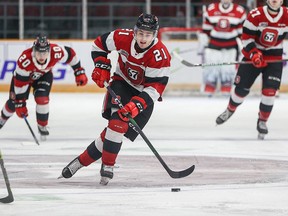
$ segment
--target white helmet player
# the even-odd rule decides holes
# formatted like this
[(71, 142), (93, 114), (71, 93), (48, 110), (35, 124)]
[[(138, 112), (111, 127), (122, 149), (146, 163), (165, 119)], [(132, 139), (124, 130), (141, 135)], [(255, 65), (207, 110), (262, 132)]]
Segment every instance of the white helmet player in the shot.
[(284, 0), (266, 0), (266, 3), (268, 7), (268, 9), (274, 12), (279, 12), (281, 5), (282, 7), (283, 1)]

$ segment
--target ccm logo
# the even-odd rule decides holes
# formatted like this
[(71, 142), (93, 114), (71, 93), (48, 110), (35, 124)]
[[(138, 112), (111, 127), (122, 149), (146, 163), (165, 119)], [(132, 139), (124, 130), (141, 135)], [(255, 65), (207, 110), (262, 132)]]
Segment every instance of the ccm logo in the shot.
[(98, 68), (109, 70), (111, 69), (111, 66), (103, 63), (97, 63), (96, 62), (95, 67)]

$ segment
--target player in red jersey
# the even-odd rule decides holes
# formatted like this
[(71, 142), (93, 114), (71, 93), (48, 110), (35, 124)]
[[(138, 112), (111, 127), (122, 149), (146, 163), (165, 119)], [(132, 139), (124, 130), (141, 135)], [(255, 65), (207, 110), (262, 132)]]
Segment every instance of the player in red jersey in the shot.
[[(237, 4), (232, 3), (232, 0), (222, 0), (218, 3), (213, 3), (208, 5), (207, 9), (203, 14), (203, 25), (202, 27), (203, 31), (200, 35), (199, 42), (200, 40), (198, 54), (204, 54), (204, 62), (211, 63), (232, 62), (237, 59), (238, 51), (238, 47), (242, 45), (239, 43), (242, 32), (242, 27), (243, 23), (246, 18), (246, 13), (244, 8)], [(236, 69), (234, 65), (227, 66), (203, 67), (203, 91), (211, 96), (216, 90), (219, 81), (220, 86), (220, 92), (225, 93), (229, 93), (236, 73)]]
[(251, 10), (247, 19), (244, 24), (243, 29), (242, 41), (244, 47), (242, 51), (244, 56), (243, 61), (252, 61), (254, 64), (242, 64), (240, 65), (234, 81), (235, 86), (231, 92), (228, 107), (216, 120), (216, 124), (221, 124), (228, 120), (249, 93), (251, 87), (258, 76), (262, 73), (262, 95), (259, 108), (257, 125), (257, 129), (259, 133), (258, 138), (260, 139), (264, 139), (264, 135), (268, 133), (268, 129), (266, 123), (272, 111), (276, 93), (280, 86), (281, 82), (283, 63), (267, 63), (266, 60), (281, 60), (283, 53), (283, 41), (288, 31), (287, 29), (288, 23), (288, 11), (286, 7), (281, 7), (283, 0), (267, 0), (267, 5)]
[(86, 76), (84, 68), (81, 65), (80, 61), (76, 55), (75, 51), (71, 48), (66, 46), (63, 47), (56, 44), (50, 43), (46, 36), (41, 35), (36, 38), (32, 47), (23, 51), (17, 61), (17, 65), (11, 81), (9, 98), (5, 104), (1, 111), (0, 124), (1, 129), (8, 119), (12, 116), (14, 112), (21, 118), (24, 116), (28, 117), (28, 111), (26, 105), (26, 100), (28, 100), (31, 87), (33, 88), (33, 93), (36, 104), (36, 115), (39, 133), (43, 138), (49, 135), (47, 128), (49, 113), (49, 96), (52, 85), (53, 77), (52, 69), (57, 62), (70, 64), (69, 65), (73, 68), (77, 86), (82, 86), (86, 85), (88, 80)]
[(138, 19), (134, 29), (118, 29), (109, 33), (100, 36), (94, 41), (92, 51), (92, 58), (95, 65), (95, 68), (92, 74), (92, 78), (100, 88), (104, 88), (104, 82), (110, 81), (110, 74), (111, 64), (106, 55), (112, 51), (117, 51), (119, 55), (118, 61), (110, 85), (125, 106), (121, 110), (107, 91), (104, 101), (102, 116), (108, 120), (108, 125), (101, 133), (98, 139), (94, 140), (87, 148), (87, 149), (64, 168), (60, 177), (69, 178), (73, 176), (81, 167), (89, 165), (102, 157), (102, 166), (100, 172), (101, 177), (100, 184), (105, 185), (113, 178), (113, 168), (118, 154), (121, 148), (123, 135), (132, 141), (134, 141), (138, 134), (129, 124), (126, 114), (129, 113), (135, 120), (142, 129), (149, 120), (153, 110), (154, 102), (161, 99), (161, 96), (168, 82), (168, 78), (171, 58), (167, 49), (164, 45), (157, 37), (159, 26), (157, 16), (150, 14), (141, 14)]

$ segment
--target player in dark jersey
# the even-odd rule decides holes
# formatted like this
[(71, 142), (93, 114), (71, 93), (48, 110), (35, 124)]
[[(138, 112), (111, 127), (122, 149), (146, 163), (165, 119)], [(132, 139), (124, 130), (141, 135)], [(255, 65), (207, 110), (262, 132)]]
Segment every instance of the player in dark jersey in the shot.
[(134, 29), (118, 29), (109, 33), (100, 36), (94, 41), (92, 51), (92, 58), (95, 65), (95, 68), (92, 74), (92, 78), (100, 88), (104, 88), (104, 82), (110, 81), (110, 72), (111, 66), (110, 61), (106, 55), (112, 51), (117, 51), (119, 55), (117, 64), (110, 85), (125, 106), (121, 110), (107, 91), (104, 101), (102, 116), (108, 120), (108, 125), (101, 133), (98, 139), (94, 140), (87, 148), (87, 149), (64, 168), (61, 175), (65, 178), (71, 178), (81, 167), (89, 165), (102, 157), (102, 166), (100, 171), (101, 177), (100, 184), (106, 185), (113, 176), (113, 168), (118, 154), (121, 148), (123, 136), (125, 136), (133, 142), (138, 134), (128, 123), (127, 112), (132, 116), (140, 127), (143, 129), (152, 114), (154, 102), (161, 99), (162, 94), (168, 82), (168, 78), (171, 58), (167, 49), (162, 42), (158, 40), (157, 35), (159, 27), (158, 19), (155, 15), (149, 14), (141, 14), (138, 19)]
[(257, 124), (258, 138), (260, 139), (264, 139), (264, 135), (268, 133), (268, 129), (266, 123), (272, 111), (276, 93), (280, 86), (283, 66), (283, 63), (267, 63), (266, 60), (278, 61), (282, 59), (283, 51), (283, 41), (287, 33), (288, 19), (288, 11), (286, 7), (282, 7), (283, 1), (281, 0), (267, 0), (267, 5), (253, 9), (244, 23), (242, 36), (243, 48), (242, 52), (244, 56), (243, 61), (252, 61), (254, 64), (242, 64), (240, 65), (234, 81), (235, 86), (231, 93), (227, 109), (216, 119), (216, 124), (221, 124), (228, 120), (249, 93), (250, 89), (257, 77), (261, 74), (262, 76), (262, 95), (259, 108)]
[(72, 67), (74, 71), (75, 79), (77, 85), (82, 86), (86, 85), (88, 80), (86, 76), (84, 68), (81, 65), (80, 61), (76, 55), (75, 51), (71, 48), (66, 46), (63, 47), (56, 44), (50, 43), (46, 36), (40, 35), (35, 40), (32, 47), (23, 51), (17, 61), (17, 65), (12, 78), (10, 88), (9, 98), (5, 104), (1, 111), (0, 124), (1, 129), (6, 122), (15, 112), (21, 119), (24, 116), (28, 117), (28, 111), (26, 105), (26, 100), (28, 100), (31, 87), (33, 88), (33, 93), (36, 104), (36, 115), (38, 126), (38, 130), (42, 138), (45, 139), (47, 135), (49, 135), (47, 128), (49, 113), (49, 96), (53, 80), (53, 76), (52, 69), (57, 62), (66, 63)]

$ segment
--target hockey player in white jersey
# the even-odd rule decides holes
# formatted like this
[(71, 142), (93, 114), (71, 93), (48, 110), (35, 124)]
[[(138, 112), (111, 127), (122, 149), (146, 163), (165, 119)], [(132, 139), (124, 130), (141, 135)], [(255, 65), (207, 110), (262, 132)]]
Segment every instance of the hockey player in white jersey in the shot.
[[(241, 46), (239, 38), (242, 33), (242, 25), (246, 17), (245, 9), (241, 6), (232, 2), (232, 0), (222, 0), (218, 3), (211, 3), (203, 13), (203, 23), (200, 44), (203, 51), (204, 59), (205, 63), (211, 63), (232, 62), (237, 60), (239, 46)], [(216, 91), (218, 82), (220, 85), (220, 91), (223, 93), (229, 93), (236, 73), (235, 65), (230, 65), (228, 66), (211, 66), (203, 68), (203, 91), (211, 95)]]

